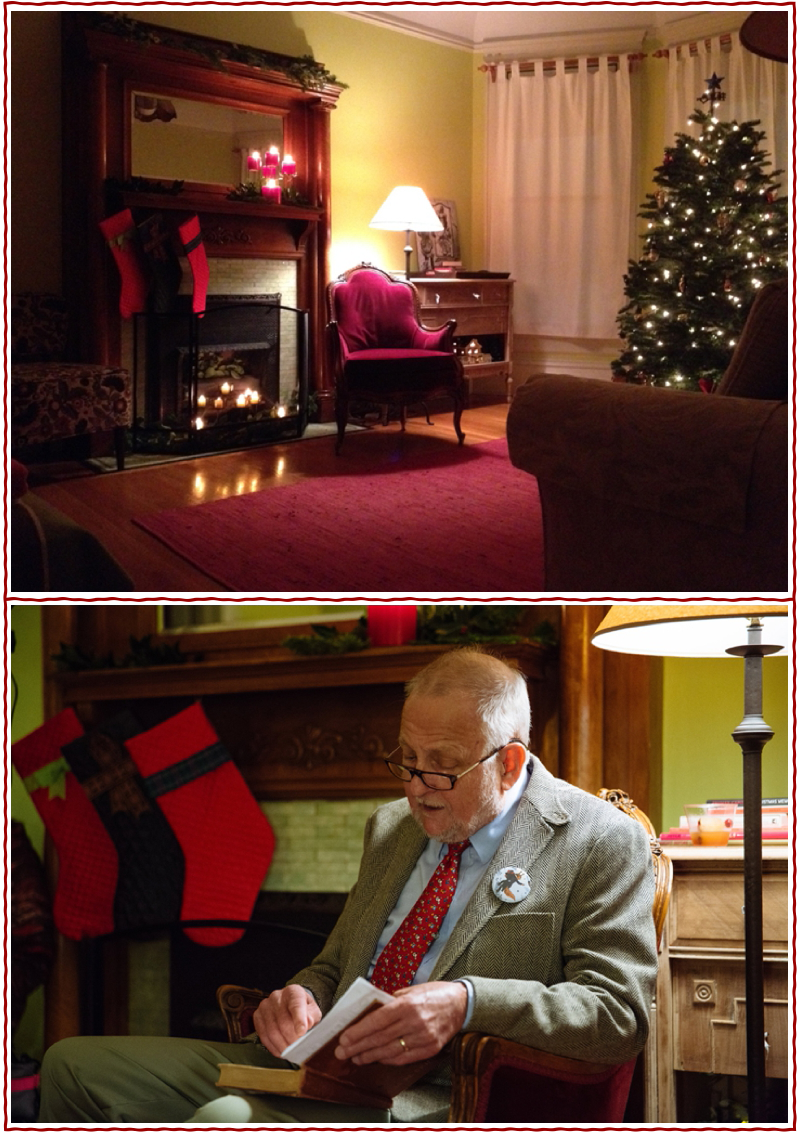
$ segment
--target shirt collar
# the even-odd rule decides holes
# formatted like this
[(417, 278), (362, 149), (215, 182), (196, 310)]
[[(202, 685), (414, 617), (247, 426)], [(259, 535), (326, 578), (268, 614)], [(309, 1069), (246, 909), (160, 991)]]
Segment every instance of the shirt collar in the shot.
[[(512, 788), (504, 794), (502, 811), (470, 837), (471, 847), (480, 863), (487, 863), (491, 860), (512, 820), (518, 804), (528, 785), (531, 774), (531, 763), (529, 762)], [(439, 847), (439, 860), (447, 851), (447, 845), (442, 843)], [(469, 848), (465, 854), (469, 854)]]

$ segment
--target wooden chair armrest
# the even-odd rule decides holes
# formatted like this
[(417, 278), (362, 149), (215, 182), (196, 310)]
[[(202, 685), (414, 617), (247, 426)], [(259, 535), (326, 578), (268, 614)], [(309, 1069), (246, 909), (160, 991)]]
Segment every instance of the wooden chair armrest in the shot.
[[(583, 1094), (577, 1085), (591, 1090), (585, 1099), (599, 1103), (597, 1120), (608, 1118), (603, 1113), (607, 1094), (604, 1086), (616, 1081), (613, 1095), (622, 1099), (623, 1109), (636, 1060), (614, 1065), (579, 1060), (541, 1051), (501, 1037), (468, 1032), (454, 1040), (452, 1052), (452, 1091), (448, 1123), (474, 1123), (484, 1120), (489, 1106), (493, 1080), (498, 1071), (511, 1070), (521, 1081), (524, 1076), (524, 1093), (516, 1107), (513, 1099), (506, 1099), (507, 1112), (501, 1117), (497, 1115), (497, 1098), (492, 1096), (491, 1121), (524, 1122), (534, 1114), (540, 1122), (543, 1099), (537, 1098), (536, 1087), (542, 1087), (541, 1096), (553, 1097), (553, 1085), (559, 1082), (570, 1085), (566, 1095), (574, 1098), (578, 1107)], [(570, 1115), (562, 1112), (562, 1104), (554, 1101), (554, 1118), (572, 1119)]]
[(265, 996), (262, 991), (231, 984), (225, 984), (218, 987), (216, 994), (217, 1002), (225, 1022), (229, 1041), (239, 1043), (248, 1035), (253, 1032), (253, 1013)]

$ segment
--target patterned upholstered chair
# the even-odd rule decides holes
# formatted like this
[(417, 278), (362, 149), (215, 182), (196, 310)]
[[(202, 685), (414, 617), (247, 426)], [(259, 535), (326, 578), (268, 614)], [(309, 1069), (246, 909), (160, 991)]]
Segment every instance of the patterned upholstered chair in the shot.
[(22, 457), (30, 447), (60, 439), (106, 431), (113, 434), (118, 469), (124, 468), (125, 432), (131, 421), (131, 385), (129, 373), (123, 368), (65, 361), (68, 333), (66, 301), (59, 296), (37, 293), (20, 293), (12, 297), (10, 316), (11, 383), (10, 404), (10, 435), (12, 453)]

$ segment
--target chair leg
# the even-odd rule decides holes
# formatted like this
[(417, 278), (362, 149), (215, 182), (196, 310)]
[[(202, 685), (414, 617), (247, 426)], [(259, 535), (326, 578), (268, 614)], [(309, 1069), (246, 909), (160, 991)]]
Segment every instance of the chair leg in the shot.
[(454, 409), (454, 426), (458, 439), (459, 445), (463, 445), (465, 438), (465, 434), (461, 428), (461, 418), (463, 410), (463, 398), (459, 395), (454, 395), (455, 408)]
[(126, 433), (125, 428), (121, 426), (116, 426), (113, 431), (114, 448), (116, 457), (118, 471), (123, 471), (125, 464), (125, 453), (126, 449), (125, 438)]
[(346, 398), (337, 397), (335, 410), (337, 426), (337, 438), (335, 446), (335, 455), (339, 455), (344, 438), (348, 416), (348, 402)]

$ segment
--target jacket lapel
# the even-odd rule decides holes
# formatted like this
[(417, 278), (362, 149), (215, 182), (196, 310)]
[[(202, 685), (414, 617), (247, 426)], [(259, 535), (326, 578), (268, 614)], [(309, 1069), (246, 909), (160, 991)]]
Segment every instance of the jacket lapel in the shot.
[(502, 841), (446, 944), (429, 980), (440, 980), (502, 904), (494, 895), (491, 888), (492, 877), (502, 868), (510, 866), (522, 866), (532, 875), (535, 863), (553, 836), (556, 827), (570, 820), (569, 812), (559, 802), (556, 781), (535, 757), (534, 768), (529, 785), (518, 805), (516, 813)]
[(347, 972), (340, 986), (341, 991), (352, 982), (356, 976), (366, 974), (379, 937), (413, 869), (427, 842), (427, 837), (409, 815), (398, 827), (397, 837), (387, 848), (387, 855), (376, 861), (376, 871), (372, 886), (372, 897), (365, 907), (356, 928), (348, 959)]

